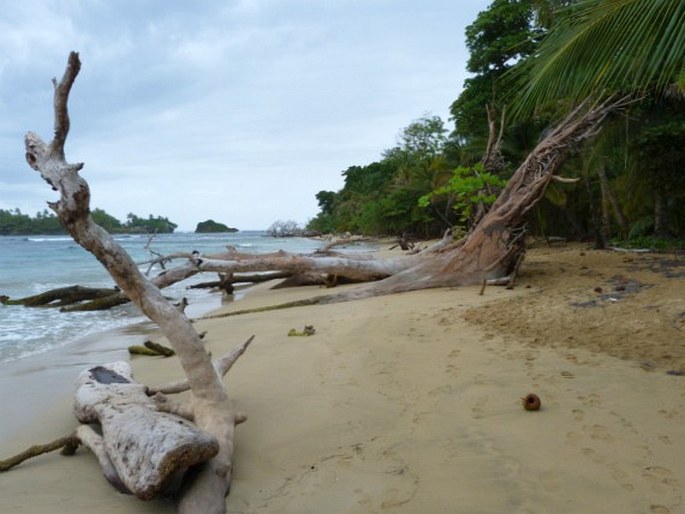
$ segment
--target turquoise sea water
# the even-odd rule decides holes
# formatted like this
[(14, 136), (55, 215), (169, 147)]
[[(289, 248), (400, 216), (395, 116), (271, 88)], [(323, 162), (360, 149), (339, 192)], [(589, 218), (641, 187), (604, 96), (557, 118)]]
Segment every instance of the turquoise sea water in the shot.
[[(99, 262), (68, 236), (0, 236), (0, 294), (15, 298), (32, 295), (56, 288), (77, 285), (96, 287), (112, 287), (113, 281)], [(126, 305), (100, 312), (62, 313), (53, 308), (32, 308), (0, 305), (0, 363), (13, 361), (73, 343), (87, 335), (139, 322), (145, 319), (134, 306)], [(228, 244), (246, 252), (264, 253), (279, 250), (308, 253), (323, 245), (320, 241), (302, 238), (271, 238), (258, 231), (243, 231), (229, 234), (205, 234), (183, 233), (158, 235), (153, 239), (152, 250), (164, 254), (196, 250), (205, 253), (223, 251)], [(215, 279), (215, 274), (202, 274), (166, 289), (165, 295), (177, 298), (187, 297), (191, 303), (188, 313), (191, 317), (220, 306), (220, 294), (201, 290), (188, 290), (187, 286), (191, 283)], [(145, 247), (148, 241), (147, 235), (123, 235), (115, 237), (145, 272), (148, 266), (143, 263), (151, 257)]]

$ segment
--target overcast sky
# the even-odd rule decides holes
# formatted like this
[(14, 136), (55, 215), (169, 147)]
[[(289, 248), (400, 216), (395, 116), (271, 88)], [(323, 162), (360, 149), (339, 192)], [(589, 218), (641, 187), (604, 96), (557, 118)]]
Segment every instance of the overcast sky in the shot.
[(62, 77), (69, 51), (79, 51), (83, 65), (70, 96), (71, 131), (65, 148), (68, 162), (86, 162), (82, 173), (91, 185), (92, 204), (125, 221), (127, 213), (162, 215), (179, 224), (179, 230), (193, 230), (198, 222), (210, 218), (244, 230), (265, 228), (277, 220), (293, 220), (303, 224), (319, 212), (315, 194), (321, 190), (339, 190), (343, 185), (342, 171), (350, 166), (368, 164), (380, 158), (383, 151), (394, 146), (401, 129), (427, 113), (448, 120), (450, 103), (458, 97), (467, 74), (464, 29), (490, 3), (486, 0), (0, 0), (0, 209), (18, 208), (32, 216), (56, 195), (24, 161), (23, 136), (30, 129), (47, 141), (52, 138), (52, 76)]

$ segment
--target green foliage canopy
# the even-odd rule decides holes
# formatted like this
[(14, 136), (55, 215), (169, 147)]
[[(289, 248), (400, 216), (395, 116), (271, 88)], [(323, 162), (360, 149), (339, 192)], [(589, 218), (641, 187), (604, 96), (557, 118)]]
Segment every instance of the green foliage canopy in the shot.
[[(19, 209), (7, 210), (0, 209), (0, 235), (30, 235), (39, 234), (46, 235), (65, 234), (66, 232), (56, 215), (46, 209), (38, 213), (33, 217), (23, 213)], [(172, 233), (177, 226), (166, 218), (149, 215), (148, 219), (143, 219), (133, 214), (128, 214), (128, 223), (122, 224), (117, 218), (96, 207), (91, 214), (94, 221), (111, 233)]]

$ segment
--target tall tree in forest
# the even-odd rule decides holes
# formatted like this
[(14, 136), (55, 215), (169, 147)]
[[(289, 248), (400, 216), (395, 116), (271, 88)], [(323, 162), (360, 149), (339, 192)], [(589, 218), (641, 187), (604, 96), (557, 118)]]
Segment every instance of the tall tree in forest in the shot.
[(517, 62), (531, 54), (541, 33), (534, 23), (535, 13), (533, 0), (494, 0), (487, 10), (480, 12), (474, 22), (466, 28), (466, 43), (470, 53), (466, 69), (474, 75), (465, 81), (463, 91), (451, 107), (451, 113), (455, 123), (455, 135), (462, 141), (476, 143), (471, 162), (481, 159), (488, 133), (485, 108), (487, 104), (498, 110), (502, 108), (499, 78)]

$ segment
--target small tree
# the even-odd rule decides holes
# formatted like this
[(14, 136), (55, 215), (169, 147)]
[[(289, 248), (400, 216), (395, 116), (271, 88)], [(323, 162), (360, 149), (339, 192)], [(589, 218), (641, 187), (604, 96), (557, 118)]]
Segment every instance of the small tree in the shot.
[(455, 169), (453, 175), (446, 184), (421, 197), (419, 201), (419, 206), (426, 208), (438, 200), (446, 200), (453, 210), (458, 213), (462, 222), (472, 226), (477, 207), (482, 204), (489, 207), (495, 201), (497, 194), (506, 184), (505, 180), (486, 171), (482, 162), (470, 167), (459, 167)]
[(292, 220), (284, 221), (279, 220), (275, 222), (266, 230), (266, 234), (270, 237), (301, 237), (304, 233), (304, 229), (300, 227), (298, 223)]

